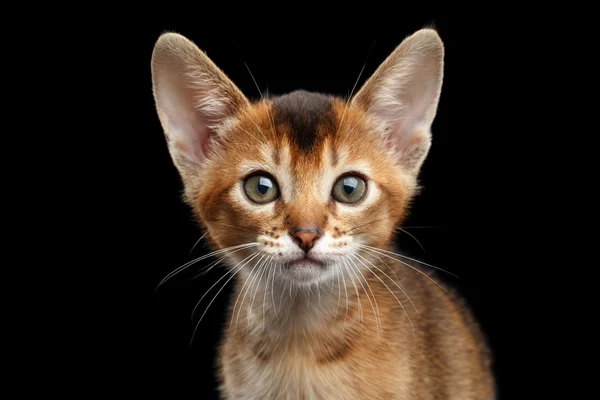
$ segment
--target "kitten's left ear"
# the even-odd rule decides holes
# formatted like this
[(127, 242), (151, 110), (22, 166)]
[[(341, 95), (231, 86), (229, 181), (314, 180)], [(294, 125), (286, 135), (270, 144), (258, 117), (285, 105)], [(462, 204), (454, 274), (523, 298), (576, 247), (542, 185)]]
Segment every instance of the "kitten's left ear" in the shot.
[(383, 133), (400, 165), (411, 174), (417, 174), (427, 154), (431, 144), (430, 129), (436, 114), (442, 85), (443, 73), (444, 46), (437, 32), (432, 29), (422, 29), (405, 39), (386, 59), (351, 101), (371, 115), (373, 120), (381, 124)]

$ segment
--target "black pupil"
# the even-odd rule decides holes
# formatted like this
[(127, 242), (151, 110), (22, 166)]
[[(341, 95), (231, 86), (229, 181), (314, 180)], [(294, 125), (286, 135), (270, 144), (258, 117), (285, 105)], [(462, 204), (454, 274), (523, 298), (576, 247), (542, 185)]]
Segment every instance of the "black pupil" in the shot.
[(260, 194), (265, 195), (270, 188), (272, 187), (272, 183), (270, 179), (264, 177), (260, 177), (257, 187), (257, 188)]
[(353, 193), (358, 184), (358, 180), (355, 178), (345, 178), (343, 182), (343, 188), (346, 195), (349, 195)]

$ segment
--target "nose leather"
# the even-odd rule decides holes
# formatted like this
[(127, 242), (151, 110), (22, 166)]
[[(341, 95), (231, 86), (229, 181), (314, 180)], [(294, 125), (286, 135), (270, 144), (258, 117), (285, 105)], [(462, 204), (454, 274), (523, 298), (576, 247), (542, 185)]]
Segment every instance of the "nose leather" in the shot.
[(321, 237), (321, 235), (318, 229), (296, 229), (290, 234), (293, 239), (304, 252), (308, 253), (312, 248), (317, 240)]

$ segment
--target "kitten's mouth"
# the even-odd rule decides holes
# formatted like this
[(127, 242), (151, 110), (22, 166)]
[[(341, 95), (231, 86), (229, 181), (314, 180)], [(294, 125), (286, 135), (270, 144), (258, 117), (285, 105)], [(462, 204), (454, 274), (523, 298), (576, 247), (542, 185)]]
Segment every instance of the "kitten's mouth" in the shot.
[(290, 263), (290, 267), (297, 268), (316, 267), (323, 268), (325, 267), (325, 263), (314, 258), (308, 255), (304, 257), (296, 260)]
[(327, 274), (327, 263), (309, 255), (307, 255), (286, 263), (287, 267), (284, 274), (290, 278), (295, 282), (301, 284), (310, 284), (324, 278)]

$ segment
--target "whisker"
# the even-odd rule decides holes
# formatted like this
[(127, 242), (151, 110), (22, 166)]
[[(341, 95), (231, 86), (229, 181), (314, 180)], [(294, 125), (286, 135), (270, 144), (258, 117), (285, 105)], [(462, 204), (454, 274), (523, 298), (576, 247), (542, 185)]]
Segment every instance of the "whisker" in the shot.
[[(255, 78), (246, 62), (244, 62), (245, 65), (263, 101), (264, 102), (265, 100), (262, 92), (259, 87)], [(267, 110), (272, 129), (273, 129), (273, 136), (275, 140), (276, 138), (276, 131), (273, 119), (268, 106), (267, 105)]]
[[(285, 281), (283, 289), (282, 289), (279, 301), (279, 310), (281, 310), (284, 296), (285, 291), (286, 293), (286, 288), (289, 282)], [(290, 297), (291, 299), (291, 295), (290, 293)]]
[(251, 119), (249, 113), (246, 112), (246, 114), (249, 118), (252, 123), (254, 124), (261, 134), (265, 140), (265, 141), (269, 141), (264, 133), (252, 118)]
[[(348, 106), (351, 100), (358, 83), (367, 64), (373, 49), (376, 42), (377, 41), (374, 41), (369, 52), (367, 56), (367, 58), (356, 80), (352, 90), (350, 94), (347, 99), (343, 113), (341, 118), (340, 119), (340, 127), (338, 127), (338, 132), (336, 132), (336, 137), (339, 130), (340, 128), (343, 123), (343, 119), (345, 115)], [(346, 135), (344, 139), (344, 141), (346, 140), (349, 135), (350, 130)]]
[(452, 229), (448, 227), (430, 226), (403, 226), (404, 229), (437, 229), (446, 230), (450, 230)]
[[(390, 216), (390, 217), (383, 218), (372, 221), (369, 222), (352, 228), (346, 231), (345, 233), (347, 234), (347, 233), (359, 228), (372, 224), (378, 222), (388, 219), (392, 218), (394, 218)], [(351, 236), (350, 234), (349, 236)]]
[[(437, 282), (428, 275), (422, 271), (415, 267), (409, 264), (404, 261), (397, 259), (384, 253), (378, 253), (380, 252), (373, 250), (369, 251), (374, 252), (386, 257), (387, 257), (401, 263), (418, 272), (426, 277), (434, 283), (448, 294), (449, 296), (454, 297), (451, 293), (450, 293)], [(358, 245), (361, 246), (363, 245)]]
[(264, 232), (259, 230), (233, 225), (228, 224), (216, 221), (210, 221), (208, 222), (212, 223), (228, 227), (238, 229), (245, 230), (253, 233), (260, 234), (264, 234)]
[(375, 247), (363, 245), (359, 245), (362, 246), (366, 246), (367, 248), (374, 249), (387, 253), (404, 258), (423, 265), (442, 271), (447, 273), (455, 277), (460, 279), (461, 278), (457, 275), (441, 268), (432, 265), (412, 258), (404, 255), (392, 252), (387, 250), (381, 249)]
[(341, 300), (341, 285), (340, 278), (339, 273), (340, 275), (339, 268), (335, 268), (336, 278), (337, 278), (338, 294), (338, 301), (336, 309), (336, 314), (339, 309), (339, 307)]
[(268, 292), (269, 284), (269, 279), (273, 272), (272, 263), (272, 261), (274, 257), (275, 256), (271, 255), (271, 260), (269, 260), (269, 264), (267, 268), (267, 276), (265, 282), (265, 288), (263, 296), (263, 331), (264, 333), (265, 325), (265, 311), (266, 297)]
[[(246, 293), (243, 298), (238, 309), (238, 313), (236, 321), (236, 326), (234, 331), (236, 331), (243, 304), (244, 304), (246, 295), (251, 292), (254, 287), (254, 282), (256, 282), (262, 270), (268, 259), (267, 254), (263, 256), (264, 260), (261, 258), (256, 269), (254, 276), (250, 281), (248, 286), (246, 290)], [(246, 313), (248, 317), (248, 322), (250, 316), (249, 312), (250, 310), (247, 305), (246, 309)], [(249, 322), (246, 326), (246, 337), (248, 332), (249, 326)], [(256, 285), (256, 290), (258, 287)]]
[[(380, 317), (379, 308), (375, 298), (375, 296), (367, 280), (360, 270), (360, 269), (352, 259), (349, 259), (354, 265), (356, 271), (361, 275), (363, 279), (367, 284), (375, 302), (375, 306), (374, 308), (373, 303), (370, 298), (367, 292), (359, 277), (357, 275), (357, 279), (361, 285), (372, 307), (376, 321), (378, 325), (379, 334), (381, 335), (381, 321)], [(377, 309), (376, 313), (375, 307)], [(349, 255), (352, 256), (352, 254)]]
[(232, 326), (238, 301), (239, 301), (240, 297), (244, 291), (244, 289), (246, 285), (251, 278), (253, 272), (260, 260), (258, 260), (251, 269), (249, 274), (236, 298), (236, 301), (234, 305), (233, 309), (231, 313), (230, 327)]
[(343, 285), (345, 293), (346, 301), (346, 310), (344, 319), (344, 323), (343, 327), (344, 331), (345, 333), (345, 331), (347, 316), (349, 309), (349, 303), (347, 287), (347, 283), (345, 277), (344, 271), (339, 271), (341, 276), (342, 277), (344, 281), (344, 285)]
[[(275, 316), (277, 320), (279, 319), (278, 316), (278, 311), (275, 303), (274, 294), (274, 285), (276, 272), (273, 268), (273, 273), (271, 287), (271, 294), (273, 306), (273, 308), (275, 312)], [(277, 273), (280, 273), (280, 270), (281, 268), (279, 264), (276, 264), (277, 269), (278, 269)]]
[(265, 260), (261, 268), (262, 269), (258, 271), (257, 276), (256, 284), (254, 289), (254, 293), (247, 314), (247, 331), (248, 331), (250, 324), (250, 318), (253, 308), (254, 301), (258, 292), (259, 287), (260, 289), (260, 284), (262, 277), (264, 274), (266, 270), (268, 263), (270, 259), (271, 255), (269, 255)]
[[(355, 290), (359, 304), (359, 313), (361, 321), (361, 328), (364, 334), (364, 319), (362, 309), (362, 305), (357, 287), (354, 281), (354, 277), (350, 273), (348, 276), (350, 279), (355, 289)], [(353, 271), (352, 270), (348, 262), (347, 263), (348, 256), (344, 257), (344, 262), (348, 268), (349, 271)]]
[(188, 255), (192, 255), (191, 254), (200, 241), (208, 234), (208, 231), (205, 232), (205, 233), (201, 235), (201, 236), (195, 243), (189, 252)]
[(219, 254), (223, 254), (221, 253), (227, 252), (233, 249), (244, 248), (248, 248), (260, 245), (258, 242), (253, 242), (230, 247), (211, 252), (211, 253), (201, 256), (193, 260), (188, 262), (181, 266), (177, 268), (162, 279), (156, 287), (155, 292), (163, 284), (168, 280), (185, 269), (197, 262), (213, 256)]
[(255, 277), (254, 272), (255, 270), (259, 271), (262, 261), (266, 256), (264, 253), (258, 261), (252, 268), (248, 277), (245, 282), (239, 295), (234, 306), (232, 315), (235, 312), (236, 306), (240, 296), (244, 290), (244, 288), (250, 280), (250, 284), (247, 288), (245, 293), (242, 297), (242, 302), (239, 307), (236, 319), (236, 323), (234, 331), (235, 333), (237, 330), (238, 322), (242, 306), (246, 296), (250, 288)]
[[(267, 141), (267, 137), (266, 136), (250, 115), (250, 114), (248, 110), (249, 109), (243, 108), (239, 111), (246, 115), (250, 121), (256, 126), (259, 132), (265, 141)], [(249, 133), (251, 132), (249, 132), (244, 129), (245, 132), (248, 133), (258, 141), (258, 139), (254, 137), (255, 136)], [(259, 140), (259, 143), (263, 143), (265, 142), (260, 142)]]
[(424, 248), (418, 239), (412, 234), (404, 230), (403, 228), (397, 227), (396, 229), (410, 236), (413, 240), (417, 242), (418, 246), (419, 245), (423, 252), (424, 253), (426, 252)]
[[(294, 303), (296, 300), (296, 295), (297, 297), (298, 293), (301, 293), (301, 289), (299, 289), (296, 285), (295, 287), (294, 285), (293, 290), (294, 288), (291, 300), (291, 303)], [(292, 290), (292, 285), (290, 285), (290, 293), (292, 293), (291, 288)]]
[(193, 309), (191, 314), (191, 318), (192, 324), (194, 320), (194, 316), (197, 308), (204, 298), (218, 283), (230, 274), (232, 274), (237, 268), (241, 264), (249, 258), (250, 258), (258, 253), (256, 251), (239, 262), (236, 266), (229, 270), (225, 271), (225, 272), (205, 293), (199, 300), (196, 305)]
[[(400, 284), (399, 279), (395, 272), (393, 268), (388, 265), (385, 261), (380, 258), (375, 254), (365, 251), (367, 255), (371, 255), (370, 256), (375, 258), (381, 262), (388, 267), (388, 268), (392, 273), (395, 277), (396, 279), (395, 281), (388, 276), (384, 271), (380, 270), (391, 281), (397, 286), (408, 299), (410, 303), (411, 303), (417, 314), (418, 315), (420, 314), (419, 313), (415, 305), (411, 299), (408, 294), (404, 289), (402, 285)], [(372, 265), (376, 268), (379, 269), (374, 264), (370, 263)]]
[(320, 310), (321, 306), (321, 302), (320, 287), (319, 281), (316, 282), (317, 287), (316, 290), (317, 290), (318, 300), (318, 307)]
[[(203, 318), (206, 314), (206, 313), (214, 301), (223, 289), (227, 284), (246, 264), (244, 264), (235, 271), (235, 273), (231, 274), (230, 278), (225, 282), (209, 303), (207, 307), (202, 315), (199, 320), (194, 329), (190, 343), (190, 346), (195, 336), (197, 330)], [(205, 294), (200, 300), (197, 304), (192, 313), (192, 316), (196, 308), (206, 294), (205, 292)], [(253, 254), (256, 255), (260, 253), (256, 252)], [(227, 274), (223, 275), (226, 276)]]
[[(356, 122), (348, 131), (347, 136), (363, 121), (368, 114), (367, 113), (363, 113), (362, 115)], [(363, 144), (363, 142), (359, 141), (355, 141), (353, 144), (348, 147), (348, 151), (355, 148), (356, 147), (361, 144)]]
[(227, 253), (215, 261), (214, 261), (207, 266), (200, 269), (199, 271), (200, 273), (193, 277), (192, 280), (197, 278), (200, 276), (205, 275), (209, 272), (219, 264), (225, 259), (235, 253), (241, 251), (248, 249), (244, 247), (244, 248), (237, 249)]
[(252, 138), (260, 145), (261, 145), (265, 142), (264, 141), (260, 141), (260, 139), (255, 136), (250, 132), (247, 130), (241, 127), (238, 128), (240, 129), (246, 133)]
[[(403, 305), (396, 295), (387, 285), (384, 281), (367, 266), (364, 263), (360, 262), (382, 283), (393, 296), (401, 307), (403, 311), (407, 317), (411, 326), (413, 333), (413, 341), (415, 338), (415, 331), (414, 326), (411, 319)], [(369, 261), (365, 258), (359, 255), (357, 255), (364, 259), (368, 262)], [(371, 263), (371, 265), (372, 265), (379, 270), (375, 265)]]

